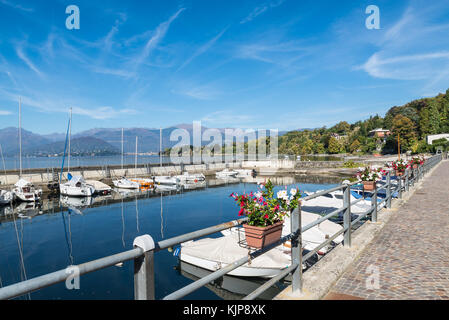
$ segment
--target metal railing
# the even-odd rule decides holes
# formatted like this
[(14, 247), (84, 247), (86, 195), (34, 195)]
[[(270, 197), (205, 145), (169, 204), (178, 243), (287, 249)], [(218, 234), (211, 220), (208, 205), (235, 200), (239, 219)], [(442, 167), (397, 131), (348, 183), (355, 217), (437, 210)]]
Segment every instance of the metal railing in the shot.
[[(291, 265), (269, 280), (244, 298), (244, 300), (251, 300), (256, 298), (270, 287), (290, 274), (292, 275), (291, 285), (293, 293), (302, 293), (303, 274), (302, 265), (306, 261), (321, 249), (329, 245), (340, 235), (344, 235), (343, 246), (351, 247), (352, 228), (362, 219), (370, 216), (372, 222), (377, 222), (377, 214), (380, 208), (385, 207), (390, 208), (393, 197), (402, 198), (403, 192), (407, 192), (410, 186), (414, 184), (424, 176), (433, 167), (442, 160), (442, 155), (436, 155), (426, 160), (424, 164), (413, 169), (407, 169), (404, 175), (394, 178), (389, 170), (384, 181), (377, 183), (380, 187), (374, 189), (371, 199), (371, 205), (366, 211), (359, 213), (357, 218), (352, 221), (351, 207), (366, 199), (361, 198), (351, 202), (351, 188), (359, 182), (345, 184), (309, 195), (300, 200), (307, 201), (332, 192), (342, 191), (343, 197), (343, 206), (333, 211), (305, 226), (301, 225), (301, 206), (290, 213), (291, 233), (282, 237), (276, 242), (266, 247), (256, 250), (212, 273), (164, 297), (164, 300), (180, 299), (207, 284), (225, 275), (257, 257), (290, 240), (291, 244)], [(176, 245), (241, 225), (249, 219), (243, 218), (185, 234), (155, 243), (150, 235), (139, 236), (134, 240), (133, 249), (61, 270), (15, 284), (0, 288), (0, 299), (11, 299), (46, 287), (73, 278), (73, 273), (76, 269), (76, 277), (109, 267), (130, 260), (134, 260), (134, 299), (139, 300), (155, 300), (154, 271), (154, 253), (166, 249), (171, 249)], [(302, 249), (303, 233), (325, 221), (343, 211), (343, 228), (312, 250), (304, 254)], [(378, 195), (381, 190), (385, 191), (385, 198), (378, 202)], [(396, 184), (391, 181), (396, 179)]]

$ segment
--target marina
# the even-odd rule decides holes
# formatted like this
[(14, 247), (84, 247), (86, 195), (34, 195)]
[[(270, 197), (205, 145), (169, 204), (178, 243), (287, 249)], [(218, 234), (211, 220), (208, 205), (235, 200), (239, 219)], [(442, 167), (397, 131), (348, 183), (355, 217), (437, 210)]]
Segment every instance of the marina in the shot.
[[(132, 248), (133, 239), (143, 233), (152, 234), (157, 241), (208, 226), (221, 223), (235, 218), (235, 210), (228, 194), (257, 188), (256, 180), (248, 182), (208, 179), (206, 188), (182, 192), (166, 191), (161, 192), (124, 190), (115, 189), (110, 195), (84, 198), (57, 197), (43, 200), (40, 205), (3, 207), (0, 216), (0, 240), (2, 244), (0, 253), (3, 258), (0, 267), (3, 287), (17, 282), (35, 277), (73, 264), (77, 264), (109, 254)], [(20, 298), (23, 299), (133, 299), (132, 268), (132, 263), (125, 263), (120, 267), (114, 267), (82, 279), (81, 291), (68, 291), (63, 284), (46, 288)], [(161, 298), (178, 287), (190, 283), (190, 278), (179, 274), (191, 269), (180, 268), (180, 262), (173, 252), (164, 251), (159, 253), (155, 271), (157, 275), (156, 286), (160, 289), (156, 296)], [(281, 187), (285, 185), (296, 185), (305, 190), (314, 191), (334, 185), (327, 183), (321, 184), (302, 182), (300, 177), (296, 178), (279, 176), (270, 178)], [(208, 289), (204, 288), (191, 296), (192, 299), (221, 299), (219, 295)], [(255, 287), (260, 280), (237, 279), (229, 278), (235, 282), (242, 281), (242, 286)], [(238, 290), (234, 293), (225, 286), (220, 292), (227, 292), (226, 298), (233, 294), (237, 297), (243, 293)], [(279, 288), (271, 292), (281, 292)]]

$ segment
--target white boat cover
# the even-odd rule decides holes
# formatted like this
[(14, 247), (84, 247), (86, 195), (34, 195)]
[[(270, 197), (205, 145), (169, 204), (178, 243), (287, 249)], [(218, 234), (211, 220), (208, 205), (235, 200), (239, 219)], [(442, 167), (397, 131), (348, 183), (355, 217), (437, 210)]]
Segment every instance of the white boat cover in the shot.
[[(183, 259), (183, 255), (187, 255), (219, 263), (222, 267), (248, 255), (248, 249), (240, 246), (234, 236), (225, 236), (217, 238), (206, 238), (195, 241), (187, 242), (182, 244), (181, 256), (181, 260)], [(291, 260), (289, 255), (285, 254), (280, 250), (273, 249), (252, 260), (250, 265), (247, 263), (243, 265), (245, 267), (271, 269), (283, 269), (290, 266)]]
[(17, 187), (22, 188), (26, 186), (31, 184), (30, 182), (22, 178), (14, 185)]
[(83, 184), (86, 183), (83, 177), (81, 176), (74, 176), (65, 184), (68, 185), (76, 187), (76, 184), (79, 183)]

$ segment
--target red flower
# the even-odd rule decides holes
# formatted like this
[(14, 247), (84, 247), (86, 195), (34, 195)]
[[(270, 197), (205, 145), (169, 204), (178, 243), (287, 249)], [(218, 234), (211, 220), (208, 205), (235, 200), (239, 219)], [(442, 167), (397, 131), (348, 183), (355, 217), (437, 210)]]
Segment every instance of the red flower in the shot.
[(267, 213), (264, 217), (266, 219), (270, 218), (269, 217)]

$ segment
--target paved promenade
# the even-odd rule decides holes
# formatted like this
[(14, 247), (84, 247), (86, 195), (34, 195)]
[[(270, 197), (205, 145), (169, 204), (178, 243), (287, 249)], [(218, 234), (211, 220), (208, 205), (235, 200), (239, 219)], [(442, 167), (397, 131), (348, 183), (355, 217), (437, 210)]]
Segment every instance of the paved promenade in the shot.
[(384, 227), (374, 239), (351, 265), (329, 292), (325, 299), (426, 299), (449, 299), (449, 160), (442, 162), (431, 174), (424, 179), (420, 188), (416, 190), (413, 196), (401, 206), (397, 210)]

